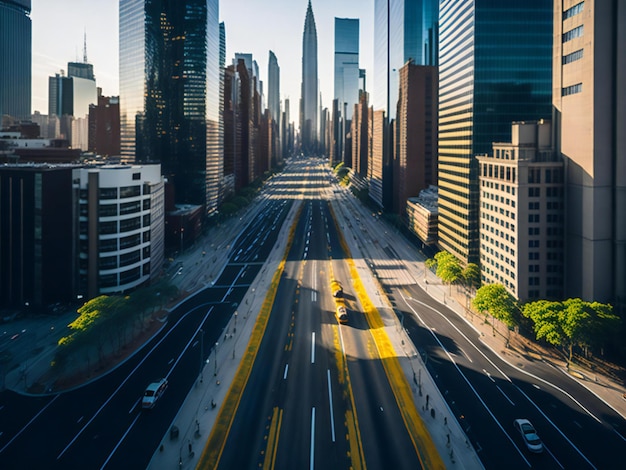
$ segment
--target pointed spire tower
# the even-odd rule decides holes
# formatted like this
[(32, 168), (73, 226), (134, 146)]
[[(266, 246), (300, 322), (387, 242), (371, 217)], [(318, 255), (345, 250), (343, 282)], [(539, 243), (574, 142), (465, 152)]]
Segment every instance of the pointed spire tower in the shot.
[(317, 35), (315, 21), (312, 9), (311, 1), (309, 0), (305, 20), (303, 36), (302, 71), (302, 77), (300, 111), (300, 127), (302, 150), (306, 153), (315, 153), (318, 146), (318, 128), (319, 124), (318, 111), (318, 67), (317, 44)]

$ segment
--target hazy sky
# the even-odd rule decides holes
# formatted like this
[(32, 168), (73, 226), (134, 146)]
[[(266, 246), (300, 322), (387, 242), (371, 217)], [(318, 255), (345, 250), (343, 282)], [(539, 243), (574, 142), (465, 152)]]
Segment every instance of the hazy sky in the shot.
[[(67, 70), (67, 62), (83, 60), (83, 37), (86, 32), (88, 61), (93, 65), (97, 84), (106, 96), (118, 95), (118, 10), (119, 0), (32, 0), (33, 78), (32, 88), (33, 92), (32, 108), (46, 115), (48, 110), (48, 78), (61, 70)], [(302, 34), (308, 0), (220, 0), (220, 20), (225, 22), (227, 51), (226, 62), (231, 63), (235, 52), (251, 53), (259, 65), (261, 78), (267, 91), (267, 66), (269, 50), (273, 50), (277, 57), (281, 73), (281, 98), (290, 97), (291, 119), (296, 122), (301, 81)], [(373, 73), (373, 20), (374, 0), (312, 0), (318, 36), (318, 69), (323, 106), (331, 108), (333, 92), (334, 18), (360, 18), (360, 67), (367, 69), (367, 82), (370, 93)]]

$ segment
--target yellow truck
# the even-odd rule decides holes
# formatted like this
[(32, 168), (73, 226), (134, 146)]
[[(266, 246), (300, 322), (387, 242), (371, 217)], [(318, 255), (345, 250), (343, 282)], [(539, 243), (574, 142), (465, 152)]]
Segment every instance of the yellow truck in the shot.
[(331, 290), (333, 297), (337, 298), (341, 298), (343, 295), (343, 288), (340, 282), (336, 280), (332, 280), (331, 283)]
[(342, 324), (347, 324), (348, 322), (348, 316), (346, 307), (343, 301), (343, 299), (337, 299), (335, 303), (336, 303), (336, 312), (335, 310), (336, 317), (338, 322)]

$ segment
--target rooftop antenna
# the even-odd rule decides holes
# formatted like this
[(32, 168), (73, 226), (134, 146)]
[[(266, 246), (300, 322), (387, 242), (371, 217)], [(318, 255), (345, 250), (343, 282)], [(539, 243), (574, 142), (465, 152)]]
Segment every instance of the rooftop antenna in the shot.
[(86, 34), (86, 29), (85, 27), (84, 36), (84, 44), (83, 57), (83, 61), (84, 63), (88, 63), (87, 54)]

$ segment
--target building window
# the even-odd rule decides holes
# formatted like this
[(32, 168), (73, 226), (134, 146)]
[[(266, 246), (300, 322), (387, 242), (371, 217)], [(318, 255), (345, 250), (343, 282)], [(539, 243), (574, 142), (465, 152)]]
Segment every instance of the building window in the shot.
[(100, 205), (98, 210), (100, 218), (101, 217), (105, 217), (116, 216), (118, 215), (117, 210), (117, 204), (104, 204)]
[(583, 10), (584, 5), (584, 1), (575, 5), (564, 11), (562, 16), (563, 20), (565, 20), (574, 16), (582, 12)]
[(117, 188), (100, 188), (99, 191), (99, 199), (117, 199)]
[(121, 187), (120, 190), (120, 198), (123, 198), (136, 197), (141, 195), (141, 187), (139, 186), (129, 186), (127, 187)]
[(582, 37), (583, 35), (583, 25), (581, 25), (577, 27), (562, 34), (562, 42), (564, 43), (569, 41), (575, 38)]
[(581, 49), (576, 51), (569, 54), (563, 56), (562, 59), (562, 63), (563, 65), (571, 63), (576, 61), (582, 58), (583, 56), (583, 49)]
[(566, 96), (579, 93), (582, 92), (582, 83), (577, 84), (562, 88), (562, 96)]

